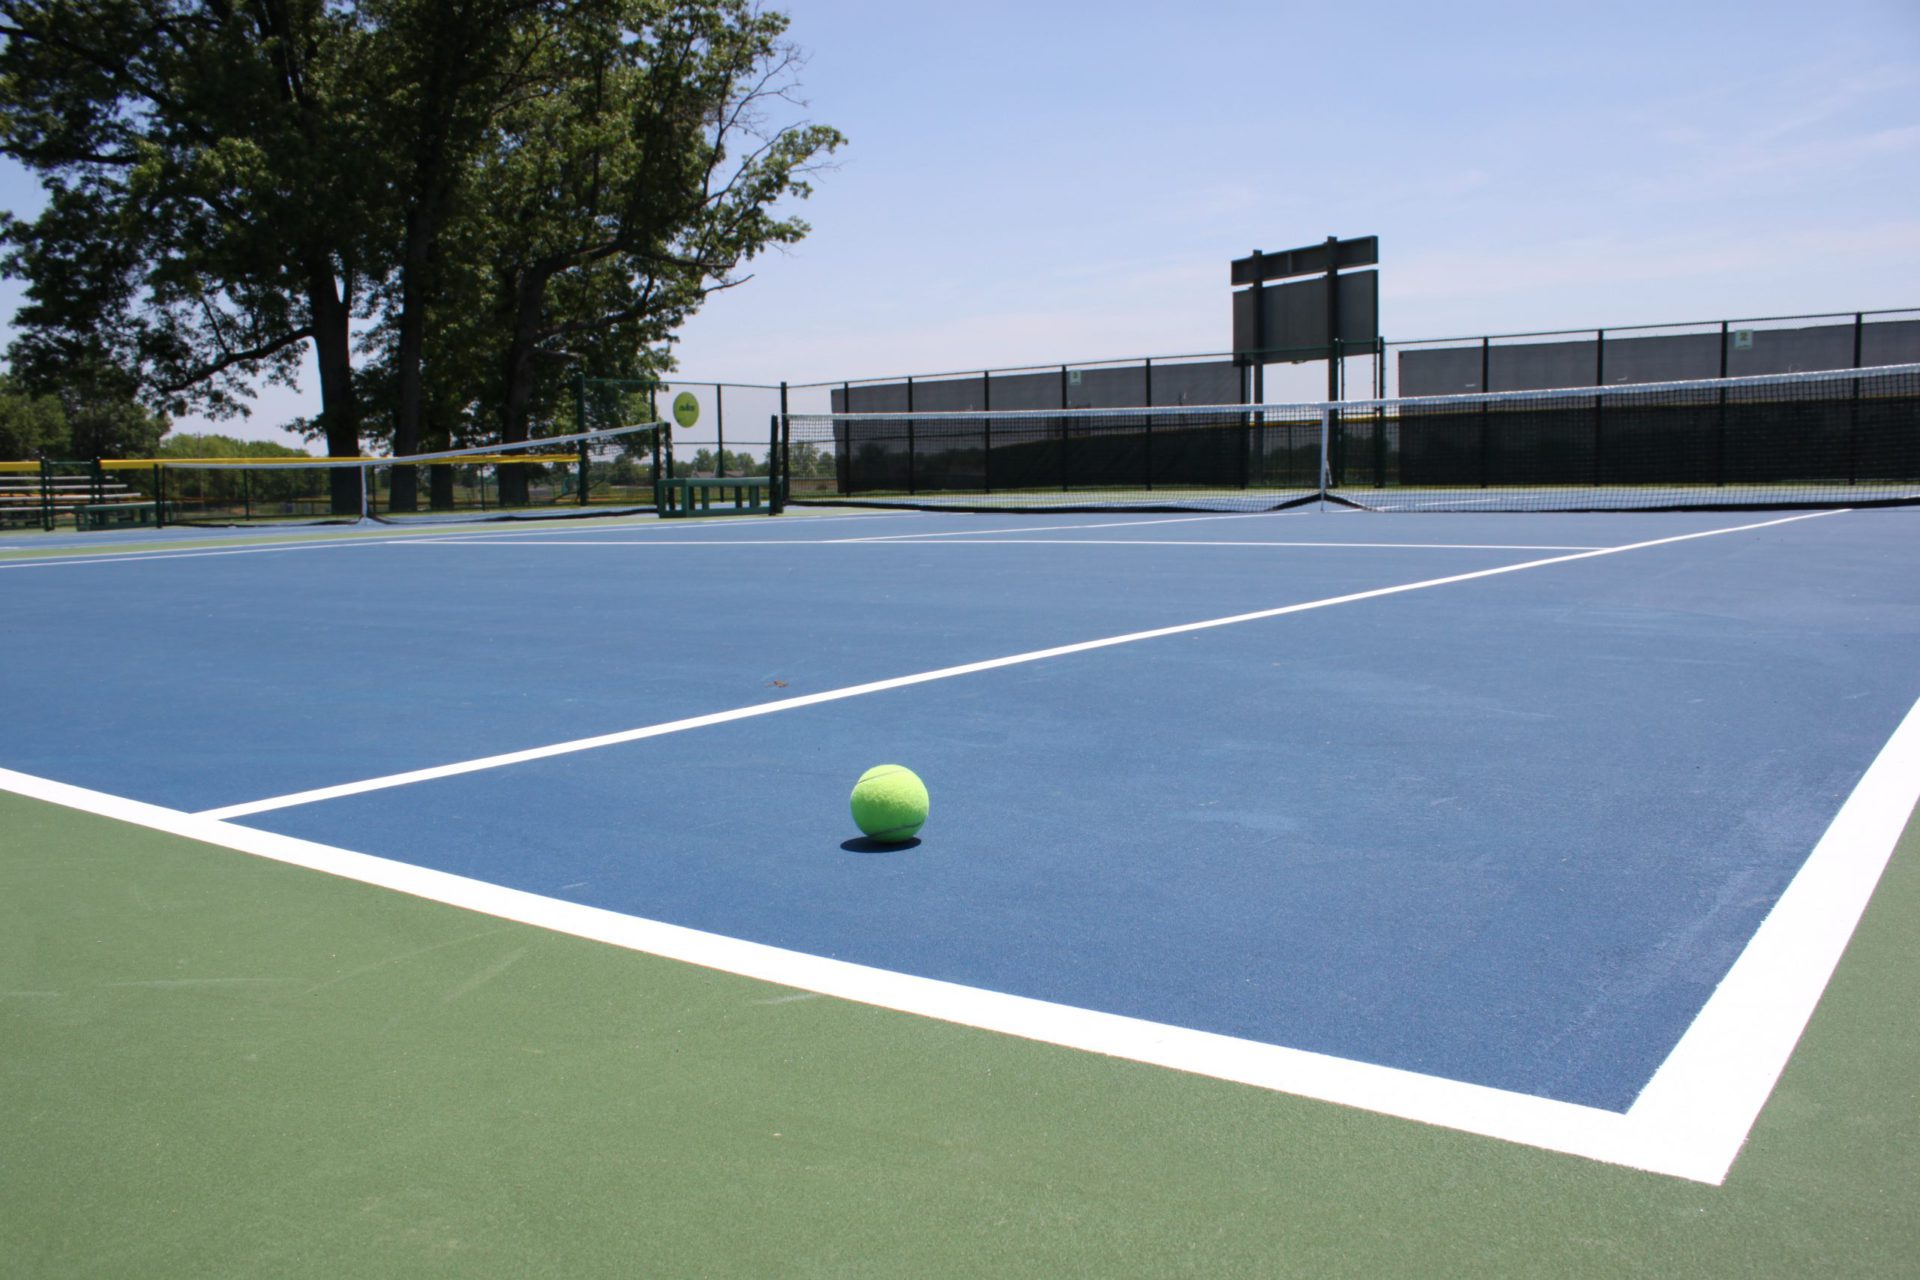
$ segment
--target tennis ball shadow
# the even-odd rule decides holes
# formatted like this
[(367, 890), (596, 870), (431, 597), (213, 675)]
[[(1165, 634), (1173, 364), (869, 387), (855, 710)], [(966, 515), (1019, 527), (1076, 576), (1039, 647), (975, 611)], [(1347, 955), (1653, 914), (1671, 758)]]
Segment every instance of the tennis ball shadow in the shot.
[(884, 842), (869, 837), (861, 836), (842, 842), (840, 846), (844, 851), (855, 853), (878, 854), (889, 854), (902, 852), (914, 849), (920, 846), (922, 842), (917, 836), (904, 841)]

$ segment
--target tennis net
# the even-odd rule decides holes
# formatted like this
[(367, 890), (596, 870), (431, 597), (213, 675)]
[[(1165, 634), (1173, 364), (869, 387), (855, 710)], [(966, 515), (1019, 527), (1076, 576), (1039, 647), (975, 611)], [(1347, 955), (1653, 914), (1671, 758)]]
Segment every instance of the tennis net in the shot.
[[(367, 520), (393, 524), (612, 515), (654, 511), (658, 423), (641, 423), (601, 431), (397, 457), (369, 458), (202, 458), (107, 461), (100, 464), (157, 505), (165, 524), (212, 525), (352, 523)], [(401, 468), (413, 469), (413, 485), (394, 484)]]
[(1398, 511), (1561, 511), (1854, 506), (1920, 503), (1920, 364), (1868, 369), (1654, 384), (1348, 402), (1079, 410), (793, 414), (782, 421), (788, 501), (966, 510), (1276, 510), (1313, 503)]

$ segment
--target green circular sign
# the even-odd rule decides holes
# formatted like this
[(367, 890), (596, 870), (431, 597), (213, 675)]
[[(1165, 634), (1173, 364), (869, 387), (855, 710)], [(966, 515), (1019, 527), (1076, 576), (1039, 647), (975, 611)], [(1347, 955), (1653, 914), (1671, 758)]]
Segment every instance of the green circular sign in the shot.
[(672, 404), (672, 411), (674, 419), (678, 425), (684, 428), (693, 426), (698, 420), (700, 409), (696, 396), (690, 392), (681, 392), (675, 398)]

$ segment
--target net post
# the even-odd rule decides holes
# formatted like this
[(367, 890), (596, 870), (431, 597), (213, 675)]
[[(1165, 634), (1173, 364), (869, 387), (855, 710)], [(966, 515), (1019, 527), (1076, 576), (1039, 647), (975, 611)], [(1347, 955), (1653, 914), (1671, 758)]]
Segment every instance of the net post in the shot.
[(363, 461), (356, 466), (356, 472), (359, 478), (359, 514), (361, 521), (369, 520), (369, 463)]
[(1320, 411), (1320, 448), (1318, 493), (1320, 510), (1324, 512), (1330, 474), (1330, 443), (1334, 411), (1332, 404), (1324, 404)]
[(1251, 487), (1252, 480), (1252, 454), (1259, 436), (1262, 415), (1257, 414), (1241, 415), (1242, 440), (1239, 449), (1239, 488), (1243, 491)]
[(767, 461), (769, 515), (780, 515), (784, 505), (781, 494), (783, 469), (781, 461), (782, 449), (782, 419), (780, 414), (770, 415), (770, 431)]
[(787, 382), (783, 380), (779, 387), (780, 423), (780, 474), (781, 504), (783, 508), (790, 497), (790, 420)]

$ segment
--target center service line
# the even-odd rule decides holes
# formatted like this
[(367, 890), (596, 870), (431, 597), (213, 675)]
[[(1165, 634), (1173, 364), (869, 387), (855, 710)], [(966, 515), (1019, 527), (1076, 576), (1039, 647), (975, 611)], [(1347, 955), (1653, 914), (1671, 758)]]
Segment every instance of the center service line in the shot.
[(1132, 643), (1256, 621), (1538, 568), (1727, 534), (1766, 528), (1842, 513), (1838, 511), (1823, 511), (1557, 556), (1196, 622), (1102, 638), (937, 669), (607, 734), (298, 792), (199, 812), (198, 817), (224, 820), (637, 741), (870, 694)]

